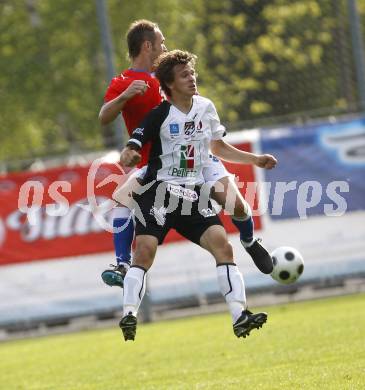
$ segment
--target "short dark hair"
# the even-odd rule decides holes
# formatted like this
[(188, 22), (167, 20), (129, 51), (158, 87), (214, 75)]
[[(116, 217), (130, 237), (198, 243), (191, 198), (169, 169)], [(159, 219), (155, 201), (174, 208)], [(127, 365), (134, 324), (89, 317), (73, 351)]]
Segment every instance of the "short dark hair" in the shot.
[(147, 20), (138, 20), (133, 22), (130, 26), (126, 34), (126, 36), (128, 47), (129, 57), (132, 59), (136, 58), (140, 53), (142, 45), (145, 41), (150, 41), (154, 44), (156, 37), (155, 32), (160, 29), (157, 24)]
[(197, 56), (193, 54), (186, 51), (178, 50), (173, 50), (173, 51), (162, 53), (156, 60), (154, 65), (155, 67), (155, 75), (159, 81), (162, 89), (166, 94), (167, 96), (171, 96), (171, 91), (167, 84), (174, 82), (174, 72), (173, 70), (176, 65), (185, 65), (190, 64), (194, 67), (196, 62)]

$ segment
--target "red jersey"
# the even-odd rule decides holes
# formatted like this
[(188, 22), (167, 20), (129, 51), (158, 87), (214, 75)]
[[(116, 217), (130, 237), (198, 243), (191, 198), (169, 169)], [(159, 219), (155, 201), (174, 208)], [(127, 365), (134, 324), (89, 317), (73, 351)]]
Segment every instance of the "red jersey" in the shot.
[[(154, 76), (147, 72), (130, 69), (127, 69), (120, 75), (112, 79), (104, 96), (104, 103), (114, 99), (127, 89), (130, 84), (135, 80), (144, 80), (149, 87), (143, 95), (136, 95), (125, 103), (122, 113), (129, 135), (131, 135), (134, 129), (138, 127), (148, 112), (161, 103), (162, 99), (160, 92), (160, 85), (158, 80)], [(147, 164), (149, 159), (149, 154), (151, 145), (149, 144), (144, 145), (140, 152), (142, 160), (138, 166), (143, 166)]]

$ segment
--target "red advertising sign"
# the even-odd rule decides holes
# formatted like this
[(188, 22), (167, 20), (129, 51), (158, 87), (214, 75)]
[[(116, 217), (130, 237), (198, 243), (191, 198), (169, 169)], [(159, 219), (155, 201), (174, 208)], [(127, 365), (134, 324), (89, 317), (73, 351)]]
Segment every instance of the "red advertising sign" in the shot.
[[(117, 165), (111, 164), (95, 164), (85, 167), (61, 167), (36, 173), (32, 172), (17, 173), (0, 176), (0, 265), (37, 260), (75, 256), (109, 251), (113, 250), (112, 236), (110, 232), (106, 231), (104, 225), (109, 223), (111, 227), (111, 196), (119, 180), (123, 177), (123, 173)], [(229, 171), (237, 176), (240, 182), (255, 182), (254, 170), (249, 166), (239, 166), (235, 164), (226, 164)], [(236, 230), (227, 216), (221, 214), (228, 233)], [(172, 230), (164, 242), (171, 242), (183, 239), (176, 232)], [(260, 230), (261, 226), (260, 218), (255, 218), (255, 228)], [(250, 144), (235, 145), (246, 150), (250, 150)], [(253, 208), (258, 205), (255, 198)], [(240, 191), (245, 194), (245, 186)], [(105, 222), (100, 224), (100, 218)]]

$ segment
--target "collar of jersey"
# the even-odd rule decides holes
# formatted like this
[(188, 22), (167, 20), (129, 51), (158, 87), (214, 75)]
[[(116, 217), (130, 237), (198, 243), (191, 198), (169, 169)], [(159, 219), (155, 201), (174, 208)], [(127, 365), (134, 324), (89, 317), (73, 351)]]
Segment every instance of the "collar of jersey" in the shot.
[(190, 109), (188, 113), (185, 113), (183, 112), (170, 102), (169, 102), (172, 107), (182, 115), (187, 116), (185, 117), (189, 117), (189, 115), (191, 115), (195, 102), (195, 100), (194, 96), (195, 96), (194, 94), (192, 101), (192, 104)]
[(128, 71), (131, 71), (139, 73), (146, 73), (147, 75), (151, 75), (151, 73), (141, 69), (132, 68), (128, 68)]

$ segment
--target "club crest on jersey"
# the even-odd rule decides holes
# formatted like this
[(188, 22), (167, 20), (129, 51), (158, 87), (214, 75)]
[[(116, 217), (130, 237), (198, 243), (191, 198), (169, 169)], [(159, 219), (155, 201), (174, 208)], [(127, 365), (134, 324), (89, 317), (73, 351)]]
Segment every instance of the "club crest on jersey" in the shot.
[(180, 131), (179, 128), (179, 124), (175, 123), (171, 123), (169, 126), (170, 134), (171, 137), (175, 137), (179, 135)]
[(185, 122), (184, 128), (184, 132), (185, 136), (190, 136), (194, 133), (196, 129), (195, 128), (195, 122), (193, 121), (188, 121), (190, 122)]

